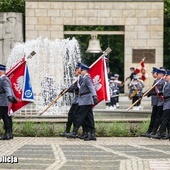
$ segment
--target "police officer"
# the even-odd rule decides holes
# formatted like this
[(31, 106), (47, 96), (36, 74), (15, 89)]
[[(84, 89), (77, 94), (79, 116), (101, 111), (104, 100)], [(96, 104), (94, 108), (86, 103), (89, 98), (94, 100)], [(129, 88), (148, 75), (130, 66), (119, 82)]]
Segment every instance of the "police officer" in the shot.
[(159, 81), (159, 82), (155, 87), (156, 94), (158, 98), (157, 109), (156, 118), (154, 126), (151, 133), (150, 132), (150, 137), (151, 137), (156, 134), (157, 131), (162, 121), (163, 109), (163, 105), (164, 101), (162, 91), (163, 93), (163, 88), (165, 84), (165, 79), (164, 77), (166, 73), (165, 69), (157, 69), (157, 81)]
[(8, 115), (8, 109), (10, 102), (17, 102), (17, 101), (14, 97), (13, 90), (12, 92), (11, 84), (9, 78), (5, 75), (6, 67), (6, 66), (0, 64), (0, 120), (1, 118), (3, 119), (5, 132), (0, 138), (0, 140), (6, 140), (13, 139), (12, 128), (12, 117)]
[[(150, 137), (150, 133), (152, 132), (156, 119), (156, 116), (158, 108), (157, 106), (158, 102), (158, 98), (154, 87), (148, 94), (147, 97), (150, 97), (151, 95), (151, 103), (152, 109), (151, 118), (148, 130), (146, 130), (148, 131), (140, 136), (144, 137)], [(157, 68), (153, 67), (152, 74), (153, 78), (155, 79), (153, 83), (153, 86), (157, 81)]]
[[(135, 103), (140, 97), (141, 93), (140, 89), (141, 91), (141, 84), (138, 80), (138, 76), (136, 75), (134, 75), (133, 79), (129, 85), (130, 90), (129, 91), (129, 97), (132, 98), (132, 104)], [(139, 106), (140, 102), (138, 102), (134, 105), (133, 110), (139, 110)]]
[[(67, 91), (67, 92), (71, 92), (75, 94), (75, 96), (72, 102), (72, 104), (69, 110), (68, 115), (68, 119), (66, 124), (66, 128), (64, 132), (59, 134), (61, 137), (65, 137), (66, 133), (70, 133), (70, 131), (71, 127), (75, 120), (75, 118), (74, 111), (78, 104), (77, 101), (79, 94), (78, 96), (79, 92), (79, 89), (77, 85), (79, 82), (75, 82), (75, 83), (71, 85)], [(79, 67), (77, 66), (74, 73), (77, 78), (79, 75)]]
[[(170, 70), (168, 70), (167, 73), (165, 80), (166, 80), (163, 90), (163, 95), (164, 99), (163, 110), (162, 121), (159, 129), (158, 134), (151, 136), (152, 138), (161, 139), (170, 139), (170, 129), (169, 125), (170, 121)], [(166, 137), (166, 127), (168, 127), (168, 134)]]
[(96, 140), (95, 130), (94, 119), (92, 108), (92, 105), (97, 104), (97, 95), (93, 83), (92, 85), (92, 81), (88, 73), (89, 68), (87, 65), (81, 64), (81, 74), (83, 78), (83, 80), (80, 86), (79, 93), (80, 97), (79, 95), (78, 101), (79, 109), (76, 118), (75, 125), (72, 132), (68, 134), (67, 133), (67, 137), (72, 138), (76, 138), (79, 127), (86, 121), (88, 129), (88, 134), (87, 138), (83, 139), (86, 141), (91, 140)]
[(110, 94), (110, 98), (109, 109), (116, 109), (116, 98), (118, 94), (117, 93), (118, 89), (116, 83), (112, 80), (110, 80), (109, 83)]
[(122, 85), (122, 83), (123, 82), (119, 81), (119, 75), (118, 74), (114, 74), (115, 79), (114, 82), (115, 83), (117, 87), (117, 91), (116, 102), (116, 107), (119, 108), (119, 99), (120, 89)]

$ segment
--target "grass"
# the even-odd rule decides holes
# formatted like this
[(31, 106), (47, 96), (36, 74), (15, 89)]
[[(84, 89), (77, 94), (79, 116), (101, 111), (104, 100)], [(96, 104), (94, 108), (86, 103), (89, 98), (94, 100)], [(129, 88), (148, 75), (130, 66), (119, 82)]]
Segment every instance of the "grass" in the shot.
[[(149, 125), (149, 119), (148, 121), (140, 123), (135, 124), (126, 122), (126, 123), (117, 122), (107, 123), (104, 122), (98, 123), (95, 124), (96, 128), (96, 135), (99, 137), (135, 137), (139, 136), (143, 133), (146, 132)], [(23, 137), (58, 137), (59, 135), (59, 133), (63, 132), (65, 129), (65, 124), (57, 123), (40, 123), (30, 122), (18, 123), (14, 122), (13, 125), (13, 132), (14, 136)], [(0, 122), (0, 133), (1, 135), (4, 131), (3, 128), (3, 124), (4, 123)], [(79, 132), (81, 133), (81, 127)]]

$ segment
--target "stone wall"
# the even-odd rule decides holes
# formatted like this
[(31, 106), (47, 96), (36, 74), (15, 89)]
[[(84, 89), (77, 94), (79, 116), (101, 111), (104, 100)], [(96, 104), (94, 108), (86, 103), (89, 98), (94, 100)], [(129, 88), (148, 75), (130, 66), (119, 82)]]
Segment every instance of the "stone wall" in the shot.
[[(152, 83), (152, 78), (151, 74), (152, 66), (159, 67), (163, 65), (163, 12), (164, 5), (162, 0), (154, 1), (151, 0), (146, 2), (142, 1), (130, 1), (122, 0), (118, 2), (113, 0), (103, 2), (95, 1), (91, 2), (85, 1), (81, 2), (53, 1), (44, 2), (40, 1), (32, 2), (29, 0), (27, 0), (26, 5), (26, 38), (27, 40), (36, 38), (40, 36), (43, 37), (48, 37), (49, 39), (60, 38), (64, 38), (64, 25), (111, 25), (115, 26), (120, 25), (125, 27), (124, 39), (125, 45), (124, 53), (125, 57), (124, 60), (125, 64), (124, 71), (125, 71), (124, 76), (126, 77), (130, 75), (130, 70), (128, 69), (132, 66), (136, 67), (139, 66), (139, 63), (132, 63), (132, 53), (133, 49), (156, 49), (155, 58), (155, 63), (146, 64), (146, 67), (149, 77), (145, 83), (147, 89)], [(125, 89), (125, 93), (129, 90)]]

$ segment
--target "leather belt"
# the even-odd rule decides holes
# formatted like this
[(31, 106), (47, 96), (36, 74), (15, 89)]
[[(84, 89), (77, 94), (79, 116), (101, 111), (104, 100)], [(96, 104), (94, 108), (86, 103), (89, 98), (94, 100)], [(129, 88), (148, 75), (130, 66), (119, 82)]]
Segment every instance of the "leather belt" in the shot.
[(91, 92), (88, 92), (79, 94), (81, 96), (88, 94), (92, 93)]
[(3, 91), (0, 91), (0, 94), (5, 94), (7, 92)]

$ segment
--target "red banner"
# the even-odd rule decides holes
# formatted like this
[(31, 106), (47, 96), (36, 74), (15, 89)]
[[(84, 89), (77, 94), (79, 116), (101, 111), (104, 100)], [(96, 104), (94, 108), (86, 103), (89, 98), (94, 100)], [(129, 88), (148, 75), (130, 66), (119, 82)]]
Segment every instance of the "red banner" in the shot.
[(147, 75), (145, 67), (145, 59), (144, 57), (140, 63), (140, 66), (139, 67), (135, 69), (135, 73), (137, 74), (141, 74), (140, 77), (141, 80), (145, 81), (148, 75)]
[(108, 100), (109, 96), (108, 98), (107, 87), (107, 71), (105, 67), (105, 59), (103, 56), (101, 57), (93, 63), (91, 67), (90, 68), (89, 73), (92, 79), (92, 81), (95, 87), (96, 92), (98, 97), (98, 101), (101, 102), (103, 100)]
[(11, 82), (12, 87), (14, 94), (18, 101), (17, 103), (12, 103), (10, 104), (9, 113), (14, 113), (29, 103), (31, 102), (27, 101), (22, 101), (22, 97), (24, 82), (24, 78), (26, 63), (25, 59), (24, 58), (19, 62), (6, 73), (6, 74), (10, 80)]

